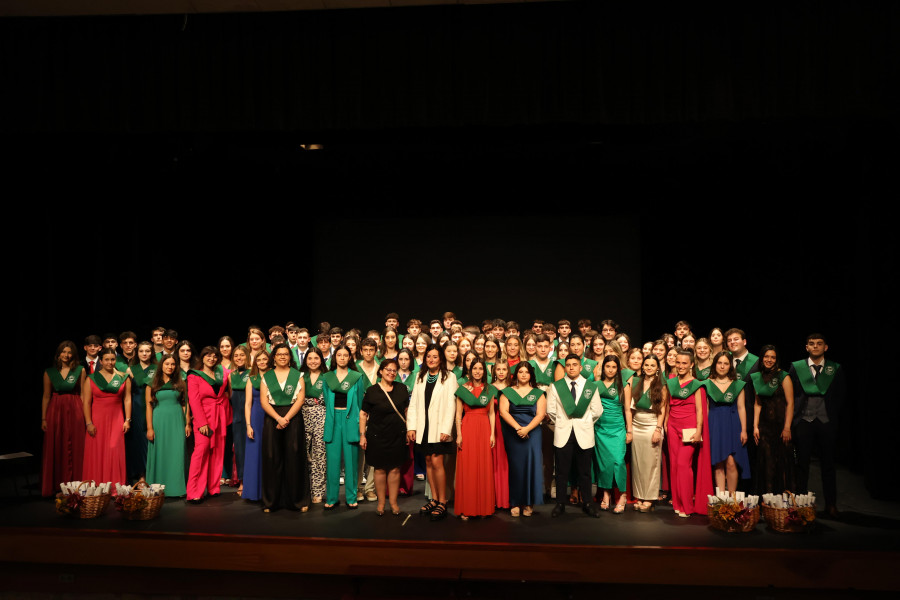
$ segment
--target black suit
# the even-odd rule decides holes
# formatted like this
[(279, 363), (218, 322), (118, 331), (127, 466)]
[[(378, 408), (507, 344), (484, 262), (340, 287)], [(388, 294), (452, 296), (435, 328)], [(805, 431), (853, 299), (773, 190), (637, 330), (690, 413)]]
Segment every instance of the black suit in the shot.
[(843, 368), (839, 367), (824, 397), (824, 405), (828, 420), (827, 424), (816, 418), (811, 423), (802, 418), (809, 399), (800, 382), (796, 371), (792, 363), (790, 374), (794, 389), (794, 414), (792, 430), (793, 439), (798, 455), (798, 489), (795, 493), (804, 493), (808, 490), (809, 468), (812, 453), (817, 447), (820, 458), (826, 508), (835, 506), (837, 493), (836, 482), (835, 455), (839, 417), (846, 395), (846, 380)]

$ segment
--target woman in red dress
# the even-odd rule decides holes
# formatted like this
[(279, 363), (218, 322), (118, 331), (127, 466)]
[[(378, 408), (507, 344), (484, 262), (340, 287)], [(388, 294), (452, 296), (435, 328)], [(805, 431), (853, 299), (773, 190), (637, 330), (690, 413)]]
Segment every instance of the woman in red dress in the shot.
[(54, 494), (59, 484), (79, 479), (82, 475), (85, 435), (81, 390), (84, 384), (84, 369), (79, 363), (77, 348), (73, 342), (66, 340), (59, 345), (54, 356), (53, 366), (45, 370), (43, 378), (42, 419), (41, 426), (44, 432), (41, 493), (46, 497)]
[(479, 360), (472, 363), (468, 380), (456, 390), (457, 467), (456, 472), (454, 512), (464, 521), (471, 516), (489, 516), (493, 514), (495, 505), (492, 449), (495, 444), (495, 419), (494, 400), (497, 394), (496, 389), (486, 382), (486, 365)]
[(85, 380), (82, 391), (83, 411), (86, 427), (82, 480), (127, 484), (125, 450), (125, 434), (130, 429), (131, 415), (131, 382), (125, 373), (116, 370), (116, 352), (111, 348), (105, 348), (100, 353), (100, 368)]
[[(694, 364), (693, 353), (688, 350), (678, 350), (675, 359), (675, 376), (667, 381), (670, 400), (666, 439), (669, 451), (670, 465), (670, 479), (673, 507), (678, 517), (688, 517), (693, 513), (705, 513), (708, 502), (707, 495), (713, 494), (712, 478), (707, 417), (707, 400), (702, 382), (693, 377)], [(695, 429), (690, 436), (682, 434), (685, 429)]]

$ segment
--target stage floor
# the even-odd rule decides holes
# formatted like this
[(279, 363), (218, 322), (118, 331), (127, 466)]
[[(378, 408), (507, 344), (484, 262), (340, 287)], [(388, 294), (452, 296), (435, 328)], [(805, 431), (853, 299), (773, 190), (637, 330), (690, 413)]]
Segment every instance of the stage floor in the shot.
[[(264, 515), (259, 505), (242, 500), (227, 487), (220, 496), (194, 506), (172, 498), (166, 502), (160, 518), (152, 521), (125, 521), (112, 507), (98, 520), (69, 520), (56, 515), (51, 500), (34, 497), (7, 500), (0, 515), (0, 560), (12, 562), (250, 571), (363, 576), (380, 576), (399, 564), (414, 569), (405, 576), (443, 579), (561, 581), (723, 586), (738, 585), (807, 588), (883, 590), (900, 589), (900, 512), (897, 504), (869, 500), (857, 477), (841, 471), (841, 520), (820, 519), (809, 534), (779, 534), (761, 523), (750, 534), (727, 534), (710, 528), (704, 515), (681, 520), (665, 502), (655, 512), (644, 514), (629, 509), (620, 516), (607, 511), (594, 520), (572, 506), (558, 519), (550, 518), (552, 504), (538, 506), (532, 518), (513, 518), (504, 510), (492, 517), (463, 521), (452, 516), (439, 523), (417, 515), (423, 501), (423, 483), (417, 482), (417, 494), (400, 500), (402, 516), (376, 516), (374, 503), (361, 502), (358, 511), (342, 506), (328, 513), (315, 504), (307, 514), (284, 510)], [(665, 565), (657, 569), (646, 569), (647, 564)], [(698, 579), (698, 565), (702, 565), (703, 577)]]

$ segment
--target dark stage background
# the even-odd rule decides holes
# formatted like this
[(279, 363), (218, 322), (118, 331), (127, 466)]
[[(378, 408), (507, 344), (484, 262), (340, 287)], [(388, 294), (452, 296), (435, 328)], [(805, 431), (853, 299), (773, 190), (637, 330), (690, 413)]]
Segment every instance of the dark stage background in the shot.
[[(806, 333), (819, 330), (828, 336), (831, 356), (846, 367), (855, 391), (842, 419), (843, 461), (866, 472), (870, 493), (884, 498), (899, 490), (889, 419), (875, 419), (869, 405), (877, 394), (867, 372), (878, 367), (870, 347), (892, 330), (891, 266), (897, 249), (887, 202), (897, 161), (898, 11), (895, 3), (830, 1), (726, 7), (558, 2), (542, 4), (189, 16), (123, 17), (0, 19), (0, 128), (3, 146), (7, 314), (22, 351), (0, 431), (0, 451), (40, 450), (40, 375), (59, 341), (132, 328), (144, 339), (157, 324), (172, 327), (200, 347), (226, 333), (240, 339), (251, 322), (265, 327), (291, 319), (312, 327), (320, 320), (363, 329), (380, 326), (388, 310), (427, 321), (449, 308), (468, 322), (498, 316), (508, 319), (615, 318), (637, 342), (654, 338), (684, 317), (703, 335), (713, 326), (745, 328), (752, 351), (773, 342), (783, 351), (783, 365), (802, 357)], [(311, 141), (325, 144), (321, 152), (301, 149)]]

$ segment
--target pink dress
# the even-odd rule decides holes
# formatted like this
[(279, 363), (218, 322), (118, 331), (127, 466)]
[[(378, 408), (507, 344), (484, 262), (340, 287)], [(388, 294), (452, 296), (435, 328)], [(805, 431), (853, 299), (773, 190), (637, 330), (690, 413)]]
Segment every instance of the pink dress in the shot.
[[(92, 376), (88, 376), (92, 392), (91, 420), (96, 429), (95, 435), (85, 434), (82, 480), (92, 480), (98, 483), (108, 482), (123, 484), (127, 483), (126, 469), (123, 401), (125, 392), (125, 384), (120, 385), (117, 392), (112, 393), (101, 391)], [(118, 378), (124, 381), (125, 375), (115, 375), (113, 381)], [(97, 373), (96, 377), (103, 377), (103, 373)]]
[[(695, 513), (706, 514), (707, 496), (713, 494), (713, 488), (709, 446), (709, 435), (707, 413), (707, 401), (704, 387), (700, 387), (695, 393), (685, 398), (680, 398), (673, 394), (670, 400), (670, 412), (666, 436), (670, 462), (670, 483), (674, 510), (690, 514)], [(682, 429), (696, 427), (696, 408), (695, 399), (698, 394), (702, 407), (703, 422), (702, 431), (702, 442), (698, 444), (682, 443)]]
[[(192, 500), (202, 498), (205, 492), (215, 496), (220, 493), (220, 479), (223, 467), (226, 433), (229, 423), (226, 407), (230, 407), (227, 381), (221, 381), (217, 391), (202, 377), (190, 371), (187, 379), (188, 395), (192, 416), (193, 432), (195, 443), (191, 459), (187, 487), (187, 498)], [(207, 424), (213, 433), (209, 437), (200, 433), (200, 428)]]

